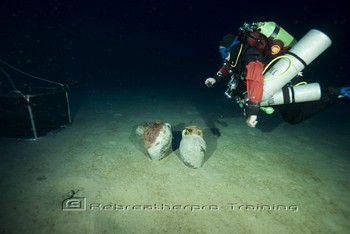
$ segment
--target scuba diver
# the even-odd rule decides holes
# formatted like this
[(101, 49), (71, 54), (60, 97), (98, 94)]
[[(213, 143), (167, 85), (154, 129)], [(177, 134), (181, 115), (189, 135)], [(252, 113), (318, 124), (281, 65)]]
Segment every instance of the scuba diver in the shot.
[[(340, 89), (333, 87), (328, 87), (321, 93), (320, 88), (318, 84), (306, 85), (301, 85), (302, 87), (294, 87), (290, 80), (301, 74), (301, 70), (315, 58), (305, 58), (306, 62), (290, 49), (298, 42), (294, 39), (295, 38), (274, 22), (259, 22), (255, 23), (245, 23), (239, 29), (237, 35), (229, 34), (225, 35), (219, 43), (219, 51), (223, 60), (223, 65), (215, 75), (205, 80), (205, 85), (211, 87), (216, 83), (228, 76), (232, 77), (228, 83), (228, 88), (225, 94), (230, 98), (234, 98), (239, 105), (244, 108), (244, 114), (246, 117), (246, 124), (250, 127), (256, 127), (258, 114), (260, 109), (269, 114), (275, 110), (270, 105), (278, 105), (280, 111), (284, 120), (291, 124), (299, 123), (333, 103), (336, 98), (341, 97), (350, 97), (350, 87)], [(269, 67), (277, 62), (280, 58), (286, 58), (286, 53), (291, 55), (286, 59), (292, 64), (294, 59), (302, 65), (296, 69), (295, 74), (284, 72), (276, 77), (269, 78), (265, 78), (265, 74), (271, 70), (272, 76), (276, 74), (280, 68)], [(272, 85), (272, 89), (281, 89), (281, 92), (274, 96), (275, 92), (270, 93), (264, 89), (264, 81), (271, 81)], [(316, 30), (311, 32), (319, 37), (320, 32)], [(297, 103), (295, 97), (297, 93), (300, 99)], [(289, 67), (283, 70), (290, 71), (291, 64)], [(330, 39), (327, 37), (328, 42), (323, 44), (331, 43)], [(280, 85), (282, 80), (286, 84)], [(265, 100), (267, 95), (269, 100)], [(282, 99), (279, 103), (278, 99)]]

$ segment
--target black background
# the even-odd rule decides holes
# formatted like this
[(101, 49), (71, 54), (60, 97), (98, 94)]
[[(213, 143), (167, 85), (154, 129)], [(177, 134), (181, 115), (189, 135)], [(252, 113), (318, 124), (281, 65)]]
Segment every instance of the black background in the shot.
[[(202, 1), (114, 1), (110, 0), (90, 1), (65, 1), (55, 0), (29, 1), (3, 0), (0, 9), (0, 58), (18, 68), (33, 75), (64, 83), (79, 81), (78, 85), (82, 87), (128, 87), (150, 85), (203, 85), (205, 79), (215, 73), (222, 63), (217, 50), (219, 40), (227, 33), (235, 33), (244, 22), (261, 21), (274, 21), (294, 36), (299, 39), (312, 28), (318, 29), (326, 33), (334, 43), (303, 72), (307, 81), (319, 81), (325, 85), (349, 86), (347, 65), (349, 46), (348, 34), (349, 19), (346, 13), (346, 7), (334, 1), (300, 2), (258, 1), (234, 1), (230, 0)], [(2, 84), (7, 82), (3, 79)]]

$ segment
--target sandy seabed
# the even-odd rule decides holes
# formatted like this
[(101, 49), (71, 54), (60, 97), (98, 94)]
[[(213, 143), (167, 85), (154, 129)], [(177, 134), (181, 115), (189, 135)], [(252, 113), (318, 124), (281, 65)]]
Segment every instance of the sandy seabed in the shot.
[[(200, 90), (194, 93), (181, 90), (163, 90), (145, 89), (141, 90), (98, 90), (86, 92), (84, 96), (80, 96), (81, 104), (72, 104), (73, 122), (66, 128), (32, 142), (12, 141), (0, 141), (1, 157), (1, 220), (0, 233), (301, 233), (348, 233), (350, 229), (350, 125), (344, 117), (350, 113), (339, 104), (298, 125), (290, 125), (281, 121), (277, 113), (274, 117), (261, 116), (258, 128), (253, 129), (246, 126), (240, 109), (221, 96), (210, 96)], [(173, 151), (162, 161), (153, 161), (148, 158), (143, 147), (142, 139), (134, 132), (139, 123), (159, 119), (172, 124), (173, 140)], [(207, 158), (202, 168), (192, 169), (185, 166), (180, 160), (178, 147), (182, 128), (193, 124), (199, 126), (204, 132), (204, 138), (207, 144)]]

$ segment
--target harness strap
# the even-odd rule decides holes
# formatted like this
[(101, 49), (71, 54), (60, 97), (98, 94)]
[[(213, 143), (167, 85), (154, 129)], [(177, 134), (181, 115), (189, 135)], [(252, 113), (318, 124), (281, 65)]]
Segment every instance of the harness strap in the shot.
[(285, 104), (291, 103), (291, 102), (289, 94), (289, 88), (286, 86), (282, 88), (282, 91), (284, 103)]
[(305, 68), (307, 66), (306, 62), (296, 54), (292, 52), (288, 51), (287, 50), (287, 54), (290, 54), (291, 55), (301, 62), (304, 66)]
[(270, 36), (269, 39), (270, 37), (273, 41), (275, 38), (278, 34), (280, 30), (280, 26), (278, 25), (277, 24), (274, 30)]

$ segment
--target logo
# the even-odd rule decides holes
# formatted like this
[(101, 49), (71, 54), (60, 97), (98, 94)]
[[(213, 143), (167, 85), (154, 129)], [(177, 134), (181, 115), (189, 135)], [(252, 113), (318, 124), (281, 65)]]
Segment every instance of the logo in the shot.
[(86, 211), (86, 198), (84, 197), (71, 197), (73, 198), (68, 198), (64, 200), (63, 199), (62, 206), (62, 210), (65, 211)]
[(199, 211), (217, 211), (221, 210), (236, 211), (289, 211), (298, 212), (299, 210), (298, 205), (272, 204), (258, 204), (232, 203), (228, 203), (225, 205), (212, 204), (208, 205), (192, 204), (172, 204), (174, 205), (168, 204), (159, 203), (151, 204), (134, 204), (102, 203), (96, 202), (88, 204), (85, 197), (69, 197), (64, 199), (62, 203), (62, 211), (105, 211), (149, 211), (173, 211), (177, 212), (182, 211), (198, 212)]
[(279, 45), (273, 45), (271, 48), (271, 54), (274, 55), (278, 54), (279, 53), (281, 49)]

